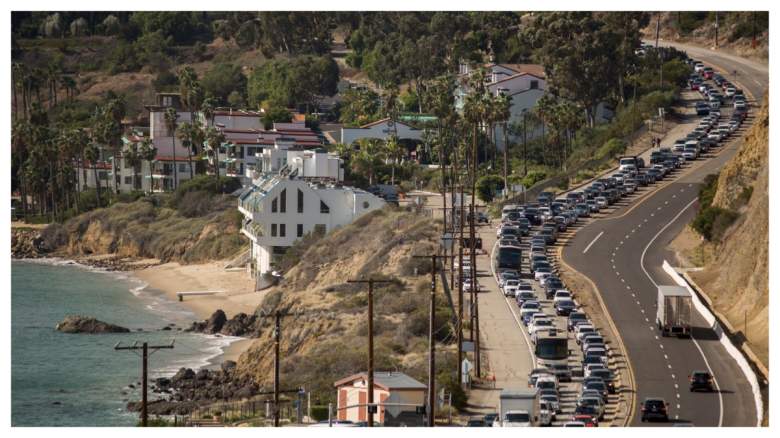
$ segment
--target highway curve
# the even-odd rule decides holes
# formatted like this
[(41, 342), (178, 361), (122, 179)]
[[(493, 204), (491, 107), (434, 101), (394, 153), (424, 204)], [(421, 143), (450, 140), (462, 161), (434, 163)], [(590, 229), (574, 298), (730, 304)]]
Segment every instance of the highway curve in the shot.
[[(750, 385), (732, 357), (728, 355), (700, 314), (693, 312), (693, 339), (661, 338), (655, 327), (656, 284), (675, 284), (661, 268), (664, 259), (674, 263), (674, 255), (667, 252), (665, 247), (695, 215), (699, 187), (705, 176), (717, 172), (736, 152), (742, 140), (728, 142), (716, 151), (717, 156), (697, 161), (667, 182), (662, 182), (659, 189), (637, 202), (627, 203), (605, 218), (593, 221), (578, 232), (563, 251), (563, 258), (569, 265), (594, 281), (605, 302), (608, 310), (623, 338), (635, 373), (637, 407), (631, 425), (648, 424), (640, 422), (642, 400), (646, 397), (663, 397), (670, 405), (670, 415), (673, 420), (692, 423), (697, 426), (755, 426), (757, 419), (755, 404)], [(719, 389), (714, 393), (689, 393), (688, 376), (692, 370), (705, 370), (709, 368), (715, 376)], [(714, 65), (733, 69), (734, 57), (718, 56)], [(707, 50), (701, 49), (697, 52), (681, 46), (693, 57), (708, 63)], [(750, 89), (745, 77), (737, 78), (756, 98), (763, 95), (764, 89)], [(755, 83), (768, 83), (768, 76), (761, 76)], [(738, 68), (747, 71), (752, 66), (741, 63)], [(733, 76), (721, 70), (721, 74), (733, 81)]]

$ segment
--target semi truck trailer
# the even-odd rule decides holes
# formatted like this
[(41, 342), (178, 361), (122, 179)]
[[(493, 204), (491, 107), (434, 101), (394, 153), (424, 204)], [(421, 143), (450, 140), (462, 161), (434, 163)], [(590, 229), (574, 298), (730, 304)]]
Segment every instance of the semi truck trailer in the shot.
[(668, 286), (662, 285), (658, 287), (657, 310), (657, 315), (656, 320), (657, 326), (662, 336), (668, 336), (675, 335), (679, 337), (685, 337), (690, 336), (691, 306), (692, 297), (688, 289), (680, 286)]

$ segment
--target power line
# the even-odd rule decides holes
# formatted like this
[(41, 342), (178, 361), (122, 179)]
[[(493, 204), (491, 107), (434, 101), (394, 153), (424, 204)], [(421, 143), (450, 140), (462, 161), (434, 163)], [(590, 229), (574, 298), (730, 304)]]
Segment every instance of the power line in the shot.
[(122, 346), (120, 341), (114, 346), (114, 350), (127, 350), (137, 354), (136, 350), (142, 350), (142, 398), (141, 413), (142, 427), (147, 427), (148, 421), (148, 411), (147, 407), (148, 403), (148, 386), (147, 382), (148, 378), (148, 359), (150, 355), (161, 349), (174, 349), (174, 341), (167, 345), (161, 345), (149, 346), (147, 342), (143, 342), (142, 346), (138, 344), (137, 340), (134, 344), (127, 346)]

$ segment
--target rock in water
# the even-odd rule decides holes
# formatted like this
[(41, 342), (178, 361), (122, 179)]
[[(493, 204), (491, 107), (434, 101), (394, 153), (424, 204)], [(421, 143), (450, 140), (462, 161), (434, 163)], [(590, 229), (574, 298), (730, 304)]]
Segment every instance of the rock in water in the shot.
[(129, 329), (119, 326), (100, 321), (91, 317), (72, 315), (67, 317), (54, 328), (57, 330), (66, 333), (87, 333), (91, 334), (110, 333), (130, 333)]

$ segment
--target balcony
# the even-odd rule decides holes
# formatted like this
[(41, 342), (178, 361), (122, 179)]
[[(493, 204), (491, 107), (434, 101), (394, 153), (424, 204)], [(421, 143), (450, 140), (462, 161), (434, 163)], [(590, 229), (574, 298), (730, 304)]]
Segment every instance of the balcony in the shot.
[(250, 219), (244, 221), (242, 225), (241, 232), (253, 241), (256, 242), (264, 235), (262, 225), (254, 222)]

